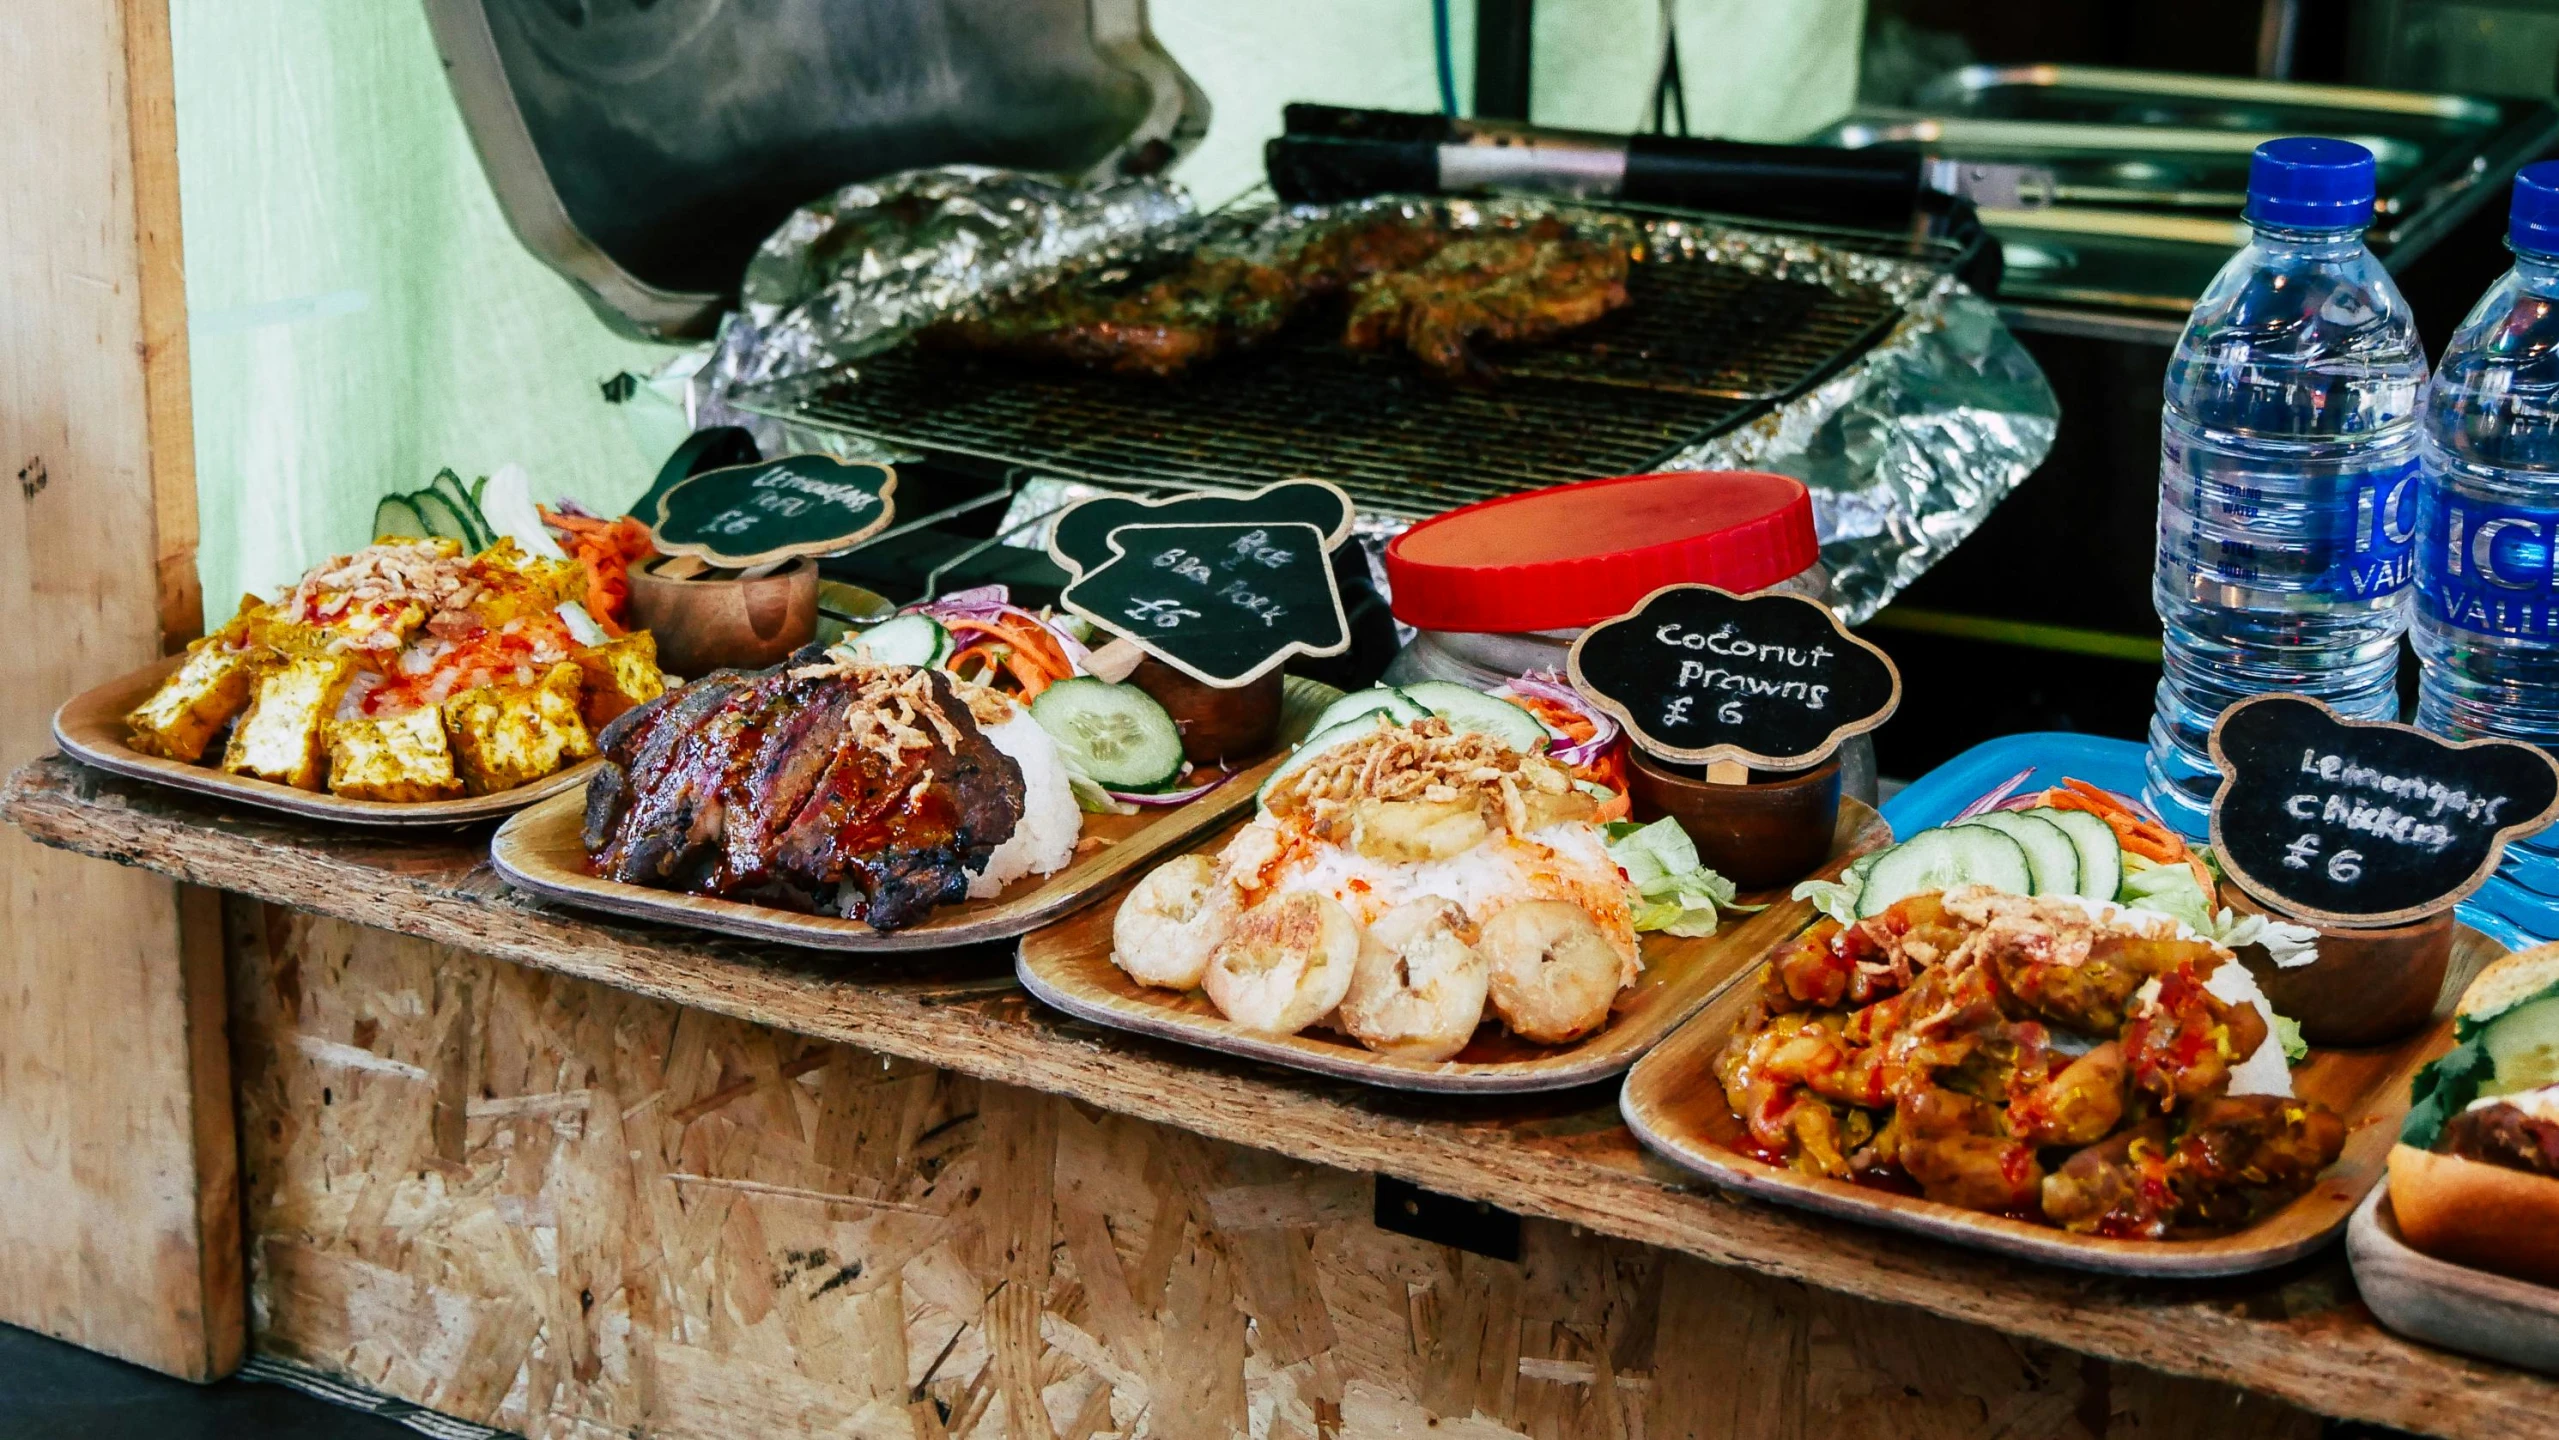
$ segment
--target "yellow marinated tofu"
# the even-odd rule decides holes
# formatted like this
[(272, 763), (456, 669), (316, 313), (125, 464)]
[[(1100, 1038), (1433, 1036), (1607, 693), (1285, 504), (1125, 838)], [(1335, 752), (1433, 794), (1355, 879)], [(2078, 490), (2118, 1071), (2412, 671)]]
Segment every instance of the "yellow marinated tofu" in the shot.
[(482, 686), (446, 700), (442, 715), (460, 774), (471, 794), (495, 793), (527, 784), (595, 753), (592, 735), (580, 715), (581, 668), (565, 661), (553, 666), (536, 686)]
[(456, 771), (440, 711), (430, 707), (389, 719), (361, 718), (329, 721), (324, 730), (329, 753), (329, 791), (342, 798), (387, 802), (420, 802), (459, 798), (465, 789)]
[(274, 658), (271, 651), (233, 648), (207, 639), (193, 646), (186, 661), (146, 701), (126, 716), (132, 748), (145, 753), (191, 763), (200, 761), (215, 735), (250, 703), (252, 689), (264, 664)]
[(582, 713), (589, 726), (599, 728), (626, 711), (658, 697), (666, 686), (657, 662), (654, 637), (644, 630), (582, 649), (572, 657), (585, 676)]
[(495, 630), (520, 617), (549, 614), (561, 604), (580, 599), (585, 591), (584, 567), (575, 561), (555, 561), (526, 555), (510, 538), (502, 537), (472, 559), (463, 577), (468, 611), (485, 626)]
[(326, 777), (326, 759), (321, 733), (355, 667), (341, 656), (309, 655), (287, 660), (259, 676), (249, 708), (236, 725), (220, 766), (224, 771), (314, 791), (320, 790)]

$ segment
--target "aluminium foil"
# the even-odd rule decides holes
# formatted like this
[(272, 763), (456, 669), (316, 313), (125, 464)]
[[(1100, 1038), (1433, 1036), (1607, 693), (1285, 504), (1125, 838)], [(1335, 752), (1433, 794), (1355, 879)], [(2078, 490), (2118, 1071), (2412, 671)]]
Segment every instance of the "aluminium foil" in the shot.
[[(1527, 197), (1386, 197), (1331, 206), (1252, 204), (1204, 214), (1172, 183), (1140, 180), (1090, 190), (1007, 172), (948, 166), (849, 186), (793, 215), (760, 249), (744, 278), (743, 304), (687, 382), (694, 424), (743, 423), (767, 446), (895, 460), (896, 451), (858, 436), (774, 419), (792, 385), (890, 347), (919, 327), (991, 297), (1025, 293), (1074, 270), (1202, 247), (1261, 259), (1283, 253), (1312, 227), (1360, 213), (1437, 211), (1462, 227), (1548, 215), (1712, 262), (1886, 295), (1903, 313), (1888, 334), (1833, 374), (1741, 424), (1667, 456), (1658, 469), (1759, 469), (1794, 475), (1810, 487), (1833, 601), (1852, 624), (1865, 620), (1968, 535), (2051, 451), (2060, 415), (2052, 389), (1988, 302), (1936, 267), (1815, 236)], [(1081, 483), (1031, 481), (1000, 528), (1008, 544), (1044, 545), (1047, 518)], [(1363, 539), (1380, 543), (1379, 524), (1363, 524)]]

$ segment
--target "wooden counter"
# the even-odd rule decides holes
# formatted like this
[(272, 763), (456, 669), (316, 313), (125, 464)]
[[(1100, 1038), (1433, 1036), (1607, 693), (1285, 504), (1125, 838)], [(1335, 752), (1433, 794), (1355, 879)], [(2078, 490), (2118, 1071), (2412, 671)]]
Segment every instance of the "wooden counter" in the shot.
[[(548, 908), (507, 891), (483, 863), (486, 829), (410, 839), (269, 819), (90, 771), (56, 757), (19, 770), (0, 799), (7, 818), (43, 842), (299, 910), (945, 1071), (1080, 1102), (1063, 1113), (1105, 1124), (1107, 1112), (1339, 1171), (1375, 1173), (1570, 1226), (1539, 1244), (1566, 1247), (1583, 1231), (1977, 1326), (2037, 1345), (2242, 1388), (2317, 1412), (2446, 1436), (2503, 1437), (2545, 1430), (2559, 1407), (2559, 1383), (2417, 1346), (2380, 1330), (2356, 1299), (2341, 1250), (2263, 1277), (2198, 1284), (2130, 1283), (2023, 1265), (1693, 1189), (1643, 1153), (1617, 1119), (1615, 1086), (1542, 1099), (1453, 1102), (1332, 1083), (1098, 1030), (1044, 1010), (1014, 989), (1005, 948), (869, 962), (745, 944)], [(1730, 1386), (1755, 1365), (1762, 1335), (1677, 1334), (1653, 1272), (1662, 1356), (1687, 1356), (1697, 1384)], [(1289, 1203), (1365, 1213), (1365, 1196), (1331, 1195), (1321, 1180), (1291, 1183)], [(253, 1213), (261, 1183), (255, 1131), (286, 1122), (260, 1113), (242, 1082)], [(1591, 1379), (1595, 1364), (1521, 1354), (1519, 1375)], [(524, 1101), (448, 1096), (457, 1143), (465, 1109), (478, 1125)], [(262, 1024), (234, 963), (234, 1045)], [(1825, 1322), (1817, 1317), (1794, 1362), (1819, 1369)], [(1095, 1401), (1056, 1434), (1113, 1428)], [(1344, 1424), (1335, 1400), (1314, 1406), (1318, 1432)], [(1913, 1374), (1956, 1361), (1912, 1345)], [(2050, 1434), (1976, 1417), (1977, 1433)], [(1684, 1324), (1704, 1325), (1716, 1312), (1692, 1303), (1676, 1311)], [(425, 1069), (361, 1052), (357, 1068)], [(2096, 1385), (2094, 1433), (2107, 1434), (2105, 1385)], [(268, 1239), (269, 1269), (293, 1259)], [(1612, 1383), (1605, 1349), (1595, 1367), (1600, 1386)], [(1050, 1335), (1037, 1311), (1014, 1322)], [(544, 1075), (541, 1086), (575, 1087), (576, 1078)], [(1690, 1433), (1764, 1433), (1696, 1424)], [(1615, 1420), (1588, 1433), (1627, 1433)]]

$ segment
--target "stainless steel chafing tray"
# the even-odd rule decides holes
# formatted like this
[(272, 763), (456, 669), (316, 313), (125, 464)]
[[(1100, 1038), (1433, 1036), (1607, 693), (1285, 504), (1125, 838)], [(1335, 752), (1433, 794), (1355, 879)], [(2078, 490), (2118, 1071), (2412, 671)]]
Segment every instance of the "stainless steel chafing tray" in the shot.
[(2516, 169), (2559, 137), (2559, 111), (2546, 102), (2056, 65), (1979, 66), (1952, 71), (1921, 90), (1914, 109), (1861, 111), (1807, 138), (1848, 148), (1910, 148), (1967, 161), (2042, 166), (2055, 176), (2046, 208), (1982, 211), (2007, 252), (2002, 298), (2012, 324), (2171, 341), (2189, 306), (2247, 232), (2240, 220), (2250, 153), (2262, 141), (2287, 134), (2321, 134), (2356, 140), (2375, 152), (2381, 194), (2370, 242), (2389, 265), (2401, 268), (2502, 187)]

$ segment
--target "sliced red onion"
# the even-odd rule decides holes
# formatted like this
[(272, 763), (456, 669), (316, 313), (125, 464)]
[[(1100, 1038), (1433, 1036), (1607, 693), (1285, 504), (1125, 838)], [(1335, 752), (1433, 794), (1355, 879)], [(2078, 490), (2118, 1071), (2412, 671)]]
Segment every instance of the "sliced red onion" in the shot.
[(607, 518), (591, 509), (575, 498), (565, 495), (558, 498), (550, 508), (554, 513), (567, 517), (592, 520), (602, 520)]
[(1591, 723), (1594, 728), (1593, 736), (1572, 745), (1550, 749), (1550, 758), (1568, 766), (1587, 766), (1605, 753), (1619, 738), (1620, 728), (1615, 718), (1591, 705), (1552, 668), (1541, 672), (1529, 672), (1505, 682), (1499, 689), (1523, 696), (1551, 701), (1568, 707)]
[(2034, 767), (2028, 767), (2013, 775), (2001, 785), (1973, 801), (1954, 816), (1953, 820), (1969, 819), (1999, 808), (2034, 774)]
[(1230, 775), (1189, 789), (1175, 792), (1143, 793), (1105, 790), (1116, 800), (1143, 806), (1169, 807), (1184, 804), (1197, 799), (1224, 784)]

